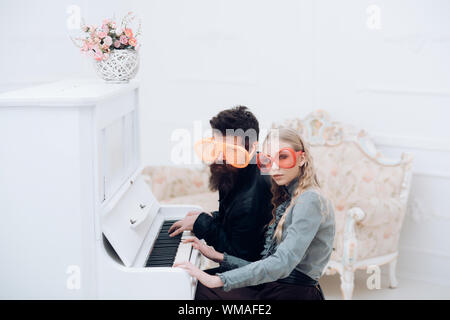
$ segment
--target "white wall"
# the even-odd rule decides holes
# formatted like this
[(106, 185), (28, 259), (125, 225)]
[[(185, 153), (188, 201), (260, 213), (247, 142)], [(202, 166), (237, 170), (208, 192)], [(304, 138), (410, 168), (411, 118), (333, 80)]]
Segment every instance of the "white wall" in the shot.
[[(144, 163), (153, 165), (170, 164), (170, 152), (175, 143), (171, 138), (173, 130), (179, 128), (192, 129), (194, 121), (202, 121), (207, 129), (209, 119), (220, 110), (239, 104), (249, 105), (265, 128), (272, 122), (295, 116), (301, 117), (318, 108), (325, 109), (337, 120), (350, 122), (369, 131), (381, 149), (389, 155), (397, 156), (403, 151), (412, 151), (416, 156), (410, 208), (402, 234), (400, 248), (399, 274), (450, 285), (450, 252), (447, 246), (450, 241), (450, 140), (450, 127), (446, 124), (450, 116), (450, 2), (426, 0), (371, 1), (361, 0), (277, 0), (214, 0), (91, 1), (47, 1), (1, 0), (0, 5), (0, 29), (15, 31), (2, 36), (2, 40), (12, 44), (1, 51), (0, 68), (4, 76), (0, 81), (0, 91), (33, 83), (56, 80), (63, 77), (80, 76), (95, 77), (89, 61), (80, 55), (67, 37), (66, 9), (69, 4), (79, 4), (88, 23), (99, 23), (102, 18), (114, 14), (121, 16), (132, 9), (142, 18), (144, 31), (139, 78), (141, 82), (141, 112), (142, 154)], [(366, 25), (377, 26), (376, 16), (366, 9), (375, 4), (380, 10), (380, 29), (371, 29)]]
[(176, 128), (192, 129), (193, 121), (202, 120), (208, 128), (208, 120), (220, 110), (239, 104), (248, 105), (264, 125), (274, 119), (289, 116), (294, 108), (306, 111), (311, 110), (311, 90), (310, 77), (311, 61), (311, 52), (306, 43), (311, 43), (310, 20), (302, 20), (302, 12), (309, 10), (310, 3), (295, 1), (220, 1), (196, 0), (192, 1), (153, 1), (148, 4), (139, 2), (137, 11), (141, 12), (146, 22), (144, 41), (146, 59), (141, 70), (141, 79), (145, 79), (142, 112), (145, 123), (143, 134), (155, 148), (143, 148), (143, 155), (148, 163), (167, 164), (170, 160), (171, 141), (170, 134)]
[[(398, 156), (403, 151), (413, 152), (415, 157), (410, 206), (405, 222), (400, 242), (400, 254), (398, 269), (400, 275), (450, 285), (450, 251), (448, 247), (450, 224), (450, 126), (448, 126), (450, 97), (450, 2), (443, 1), (316, 1), (313, 8), (314, 42), (314, 69), (312, 77), (314, 84), (314, 106), (329, 110), (336, 119), (354, 123), (370, 132), (382, 151), (389, 155)], [(366, 25), (368, 17), (366, 10), (370, 4), (377, 4), (381, 10), (381, 29), (369, 29)]]

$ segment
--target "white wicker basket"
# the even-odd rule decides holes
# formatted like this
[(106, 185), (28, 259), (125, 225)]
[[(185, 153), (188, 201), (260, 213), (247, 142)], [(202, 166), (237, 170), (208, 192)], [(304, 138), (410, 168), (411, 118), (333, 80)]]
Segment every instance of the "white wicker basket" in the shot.
[(112, 50), (108, 59), (100, 61), (95, 61), (94, 64), (98, 75), (103, 79), (107, 81), (114, 82), (127, 82), (131, 79), (134, 78), (138, 71), (139, 65), (139, 55), (136, 50), (128, 49), (119, 49), (115, 50)]

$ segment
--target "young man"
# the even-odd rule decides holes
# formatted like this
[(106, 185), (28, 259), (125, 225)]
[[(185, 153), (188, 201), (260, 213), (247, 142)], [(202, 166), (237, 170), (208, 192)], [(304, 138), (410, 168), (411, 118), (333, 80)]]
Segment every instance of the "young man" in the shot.
[[(256, 153), (256, 144), (246, 139), (248, 131), (254, 133), (254, 140), (258, 140), (259, 132), (259, 125), (255, 116), (245, 106), (240, 106), (222, 111), (209, 121), (214, 132), (213, 143), (219, 142), (220, 148), (232, 149), (232, 152), (221, 153), (210, 166), (210, 190), (219, 192), (219, 210), (211, 213), (199, 212), (190, 212), (184, 219), (173, 224), (169, 231), (172, 237), (186, 230), (192, 230), (199, 239), (205, 239), (208, 245), (213, 246), (216, 250), (236, 256), (249, 261), (254, 261), (260, 258), (260, 254), (263, 249), (265, 228), (272, 218), (272, 209), (269, 177), (260, 174), (255, 161)], [(245, 153), (249, 152), (247, 161), (243, 164), (236, 164), (236, 153)]]

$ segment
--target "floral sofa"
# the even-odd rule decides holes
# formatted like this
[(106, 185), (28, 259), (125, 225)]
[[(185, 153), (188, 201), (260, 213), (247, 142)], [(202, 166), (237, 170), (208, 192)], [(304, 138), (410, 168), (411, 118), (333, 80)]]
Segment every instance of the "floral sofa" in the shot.
[[(367, 133), (352, 126), (332, 121), (326, 112), (320, 110), (310, 114), (304, 119), (291, 119), (279, 124), (275, 122), (272, 127), (284, 126), (295, 128), (309, 144), (318, 173), (318, 177), (324, 192), (333, 201), (336, 223), (336, 234), (332, 256), (324, 274), (339, 273), (341, 278), (341, 290), (344, 299), (351, 299), (354, 285), (354, 272), (358, 269), (364, 269), (389, 263), (390, 287), (397, 287), (395, 269), (398, 253), (398, 245), (401, 228), (406, 210), (411, 176), (412, 156), (404, 153), (400, 159), (388, 159), (378, 152)], [(177, 204), (193, 204), (201, 206), (205, 211), (218, 210), (218, 194), (208, 191), (208, 168), (192, 169), (173, 167), (146, 167), (143, 172), (157, 197), (162, 203)]]
[(185, 168), (181, 167), (161, 166), (152, 167), (148, 166), (143, 169), (142, 173), (147, 182), (151, 187), (154, 195), (162, 204), (194, 204), (202, 207), (204, 211), (209, 212), (218, 210), (218, 192), (212, 192), (208, 190), (209, 170), (208, 166), (200, 169)]

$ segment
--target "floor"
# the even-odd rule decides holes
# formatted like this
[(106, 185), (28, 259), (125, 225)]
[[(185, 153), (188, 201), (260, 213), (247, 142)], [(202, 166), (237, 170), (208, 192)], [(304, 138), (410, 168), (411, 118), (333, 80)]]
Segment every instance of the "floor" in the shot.
[[(397, 288), (393, 289), (389, 288), (388, 276), (381, 276), (381, 289), (368, 289), (366, 283), (368, 275), (362, 270), (358, 270), (355, 275), (355, 287), (353, 295), (353, 300), (425, 300), (434, 299), (439, 300), (446, 299), (444, 300), (450, 299), (450, 287), (441, 286), (407, 278), (397, 277), (399, 283)], [(340, 288), (340, 277), (337, 273), (336, 275), (324, 276), (321, 278), (320, 283), (326, 299), (331, 300), (342, 299)]]
[[(389, 288), (389, 279), (387, 275), (382, 274), (381, 277), (380, 289), (368, 289), (366, 282), (370, 275), (363, 270), (357, 270), (355, 274), (355, 287), (353, 293), (353, 300), (437, 300), (450, 300), (450, 286), (442, 286), (408, 278), (397, 276), (398, 282), (397, 288), (393, 289)], [(338, 273), (334, 275), (324, 276), (320, 279), (320, 284), (327, 300), (342, 300), (342, 296), (340, 288), (340, 277)], [(219, 265), (209, 260), (204, 260), (205, 268), (213, 268)]]

